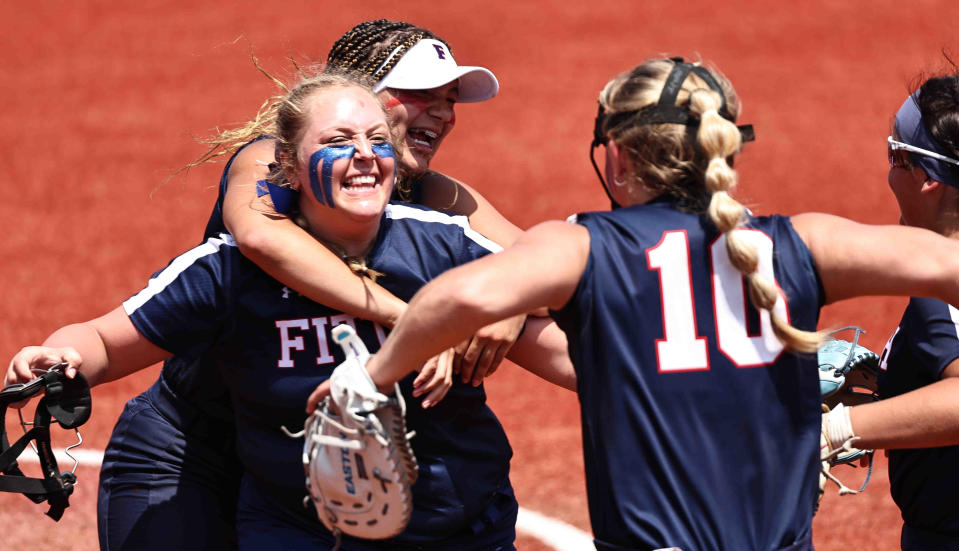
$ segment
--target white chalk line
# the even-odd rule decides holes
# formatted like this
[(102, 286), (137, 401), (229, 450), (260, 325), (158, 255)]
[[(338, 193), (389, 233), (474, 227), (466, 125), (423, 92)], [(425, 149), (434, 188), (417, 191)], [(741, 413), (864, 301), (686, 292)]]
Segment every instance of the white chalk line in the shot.
[[(546, 544), (556, 551), (591, 551), (595, 549), (592, 538), (589, 534), (569, 524), (534, 511), (520, 507), (516, 527), (519, 533), (532, 537)], [(73, 449), (70, 453), (78, 462), (81, 467), (100, 467), (104, 452), (96, 450)], [(73, 460), (68, 457), (63, 450), (55, 450), (55, 456), (61, 469), (73, 469)], [(29, 448), (17, 460), (27, 463), (38, 463), (39, 459)]]

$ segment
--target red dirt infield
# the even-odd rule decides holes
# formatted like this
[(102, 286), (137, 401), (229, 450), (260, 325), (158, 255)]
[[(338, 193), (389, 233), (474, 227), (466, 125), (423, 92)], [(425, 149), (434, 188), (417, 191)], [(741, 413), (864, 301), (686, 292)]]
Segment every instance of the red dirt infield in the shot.
[[(898, 210), (886, 183), (885, 141), (892, 117), (917, 74), (945, 69), (943, 49), (959, 55), (953, 22), (959, 19), (959, 3), (947, 0), (817, 0), (793, 3), (684, 1), (509, 2), (505, 0), (446, 2), (211, 1), (69, 2), (61, 0), (23, 3), (8, 1), (0, 4), (3, 19), (0, 104), (5, 198), (0, 204), (0, 321), (0, 357), (9, 358), (22, 346), (39, 343), (54, 328), (104, 313), (141, 288), (151, 273), (200, 240), (223, 164), (207, 165), (167, 179), (205, 149), (194, 140), (248, 119), (275, 89), (250, 62), (251, 47), (266, 69), (288, 81), (292, 71), (287, 55), (302, 63), (323, 58), (336, 37), (359, 21), (383, 17), (404, 20), (429, 28), (451, 42), (459, 63), (487, 66), (499, 77), (502, 92), (489, 103), (457, 106), (458, 130), (446, 141), (433, 166), (477, 187), (508, 217), (522, 227), (608, 206), (587, 158), (598, 91), (612, 75), (660, 53), (713, 61), (734, 83), (745, 105), (740, 121), (755, 124), (757, 136), (736, 164), (742, 178), (737, 196), (758, 214), (824, 211), (866, 222), (896, 223)], [(554, 388), (509, 365), (487, 383), (492, 403), (514, 444), (513, 479), (522, 506), (588, 531), (577, 403), (573, 394)], [(96, 550), (96, 468), (80, 467), (78, 487), (62, 522), (54, 523), (22, 495), (0, 494), (3, 549)], [(819, 550), (898, 549), (899, 515), (889, 496), (883, 457), (864, 495), (840, 498), (830, 490), (815, 521), (815, 543)], [(878, 352), (896, 325), (905, 300), (877, 298), (838, 303), (823, 310), (822, 327), (858, 324), (866, 328), (865, 344)], [(95, 415), (82, 431), (86, 449), (102, 449), (124, 401), (148, 386), (158, 373), (155, 368), (94, 390)], [(539, 551), (549, 548), (529, 535), (519, 538), (519, 549)], [(861, 481), (862, 470), (843, 469)]]

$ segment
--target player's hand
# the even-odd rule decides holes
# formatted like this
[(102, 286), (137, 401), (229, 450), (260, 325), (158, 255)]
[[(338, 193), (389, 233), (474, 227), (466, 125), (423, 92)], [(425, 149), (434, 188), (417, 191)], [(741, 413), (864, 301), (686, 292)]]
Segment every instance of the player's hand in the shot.
[(526, 321), (526, 315), (522, 314), (514, 317), (505, 319), (482, 328), (471, 338), (455, 347), (456, 356), (453, 362), (454, 372), (458, 374), (464, 383), (470, 383), (474, 386), (479, 386), (485, 378), (493, 374), (505, 356), (518, 338)]
[(318, 385), (307, 399), (306, 410), (306, 414), (312, 414), (317, 408), (320, 402), (330, 394), (330, 381), (326, 380)]
[(29, 382), (38, 376), (37, 371), (45, 371), (57, 364), (65, 363), (64, 372), (68, 378), (73, 378), (82, 364), (82, 359), (78, 352), (71, 347), (56, 348), (40, 346), (29, 346), (21, 349), (10, 362), (4, 382), (4, 387), (13, 384)]
[(431, 407), (443, 399), (452, 385), (454, 349), (450, 348), (427, 361), (413, 382), (413, 397), (425, 396), (420, 403), (424, 409)]
[[(82, 359), (78, 352), (71, 347), (58, 348), (39, 346), (29, 346), (23, 348), (14, 356), (9, 365), (8, 370), (5, 376), (3, 386), (26, 383), (36, 379), (41, 372), (45, 371), (58, 364), (67, 364), (62, 368), (67, 378), (74, 378), (78, 369), (82, 364)], [(26, 401), (10, 404), (16, 408), (24, 407)]]

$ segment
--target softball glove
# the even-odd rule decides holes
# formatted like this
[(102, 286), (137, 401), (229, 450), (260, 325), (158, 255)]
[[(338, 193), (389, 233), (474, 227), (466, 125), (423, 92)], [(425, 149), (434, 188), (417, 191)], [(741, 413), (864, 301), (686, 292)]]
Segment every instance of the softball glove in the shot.
[(877, 376), (879, 372), (879, 356), (866, 348), (858, 345), (858, 336), (864, 330), (854, 327), (838, 330), (855, 329), (855, 335), (852, 342), (829, 337), (817, 353), (820, 375), (820, 390), (823, 402), (830, 410), (840, 403), (851, 406), (878, 400), (877, 385)]
[(370, 355), (362, 341), (349, 325), (339, 325), (332, 330), (333, 339), (344, 349), (346, 360), (333, 371), (331, 378), (331, 393), (307, 420), (304, 432), (303, 462), (306, 473), (306, 485), (320, 521), (339, 538), (340, 533), (367, 539), (383, 539), (398, 535), (408, 524), (412, 510), (411, 488), (418, 474), (416, 461), (409, 442), (405, 419), (405, 403), (397, 385), (392, 395), (387, 396), (379, 392), (365, 368)]
[(861, 488), (857, 491), (848, 487), (831, 472), (832, 467), (845, 464), (853, 465), (865, 457), (873, 455), (873, 450), (862, 450), (852, 446), (858, 438), (848, 438), (840, 444), (830, 437), (827, 419), (829, 413), (845, 415), (848, 424), (848, 410), (844, 411), (844, 406), (851, 406), (878, 400), (877, 377), (879, 370), (879, 356), (866, 348), (858, 345), (858, 339), (863, 330), (856, 327), (847, 327), (838, 331), (853, 329), (855, 333), (852, 342), (830, 337), (818, 352), (819, 373), (823, 415), (823, 426), (821, 435), (819, 495), (821, 499), (829, 480), (839, 487), (839, 495), (855, 494), (864, 491), (872, 475), (872, 462), (870, 456), (867, 475)]

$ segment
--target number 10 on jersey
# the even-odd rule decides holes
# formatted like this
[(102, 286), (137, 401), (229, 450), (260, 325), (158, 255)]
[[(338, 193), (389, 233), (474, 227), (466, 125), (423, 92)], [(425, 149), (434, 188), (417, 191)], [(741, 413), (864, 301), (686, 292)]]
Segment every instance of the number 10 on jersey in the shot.
[[(709, 339), (713, 339), (718, 350), (738, 367), (757, 367), (773, 363), (785, 348), (773, 332), (769, 313), (763, 310), (759, 312), (760, 330), (758, 335), (750, 335), (747, 326), (747, 300), (745, 278), (731, 263), (726, 252), (726, 235), (720, 236), (710, 247), (710, 272), (708, 279), (691, 272), (688, 234), (684, 230), (666, 231), (660, 242), (646, 251), (648, 268), (659, 272), (664, 337), (656, 342), (658, 368), (660, 372), (675, 372), (709, 370)], [(740, 229), (738, 236), (756, 247), (760, 257), (758, 273), (769, 281), (775, 281), (772, 260), (773, 242), (769, 236), (758, 230)], [(693, 282), (708, 281), (712, 284), (708, 294), (712, 300), (712, 309), (715, 326), (715, 333), (703, 335), (697, 322)], [(788, 312), (782, 291), (774, 309), (777, 315), (788, 322)], [(700, 291), (700, 297), (708, 295)]]

